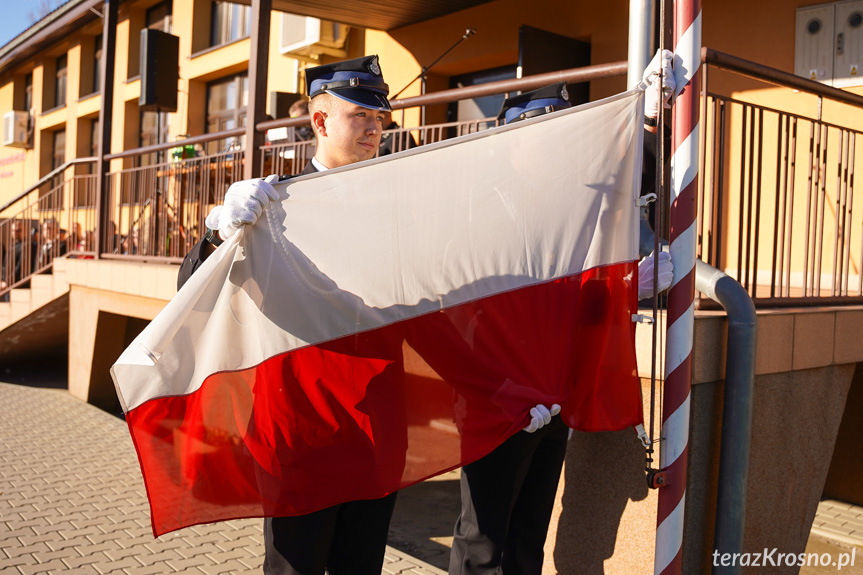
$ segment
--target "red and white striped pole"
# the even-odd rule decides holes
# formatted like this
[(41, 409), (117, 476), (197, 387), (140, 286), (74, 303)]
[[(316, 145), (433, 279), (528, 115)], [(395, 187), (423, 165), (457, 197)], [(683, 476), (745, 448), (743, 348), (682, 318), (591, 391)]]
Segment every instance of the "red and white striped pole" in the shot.
[(670, 252), (674, 270), (674, 279), (668, 295), (665, 379), (660, 467), (665, 473), (665, 486), (659, 490), (655, 558), (655, 575), (681, 574), (682, 547), (687, 469), (687, 447), (689, 430), (694, 308), (696, 230), (696, 191), (699, 160), (699, 82), (701, 58), (701, 0), (674, 0), (674, 65), (678, 96), (672, 109), (670, 224)]

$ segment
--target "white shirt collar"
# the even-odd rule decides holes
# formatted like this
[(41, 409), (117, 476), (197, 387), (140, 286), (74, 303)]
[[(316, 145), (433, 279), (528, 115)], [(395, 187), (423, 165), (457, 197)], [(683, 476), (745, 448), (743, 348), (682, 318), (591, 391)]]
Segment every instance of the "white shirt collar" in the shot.
[(316, 169), (320, 172), (328, 170), (329, 169), (325, 166), (319, 161), (318, 161), (316, 157), (313, 157), (311, 161), (311, 162)]

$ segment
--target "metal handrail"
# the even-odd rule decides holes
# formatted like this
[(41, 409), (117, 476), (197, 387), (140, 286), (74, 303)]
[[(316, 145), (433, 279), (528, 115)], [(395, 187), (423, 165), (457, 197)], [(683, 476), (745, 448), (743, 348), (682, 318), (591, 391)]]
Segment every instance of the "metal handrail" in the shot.
[(23, 199), (28, 195), (47, 182), (73, 165), (98, 161), (96, 157), (86, 157), (84, 158), (77, 158), (69, 161), (45, 175), (41, 179), (14, 198), (3, 205), (0, 209), (1, 213), (16, 203)]
[[(499, 81), (461, 88), (449, 89), (418, 96), (391, 100), (392, 110), (423, 106), (450, 103), (465, 99), (533, 89), (557, 82), (576, 83), (627, 75), (627, 61), (619, 61), (611, 63), (594, 65)], [(299, 126), (309, 124), (309, 115), (299, 117), (271, 120), (257, 124), (256, 131), (265, 131), (273, 128)]]
[(702, 62), (711, 66), (730, 71), (761, 81), (767, 81), (778, 86), (794, 89), (830, 99), (858, 107), (863, 107), (863, 96), (789, 73), (705, 47), (702, 51)]
[(160, 144), (155, 144), (139, 148), (132, 149), (105, 155), (104, 158), (106, 161), (111, 160), (125, 158), (158, 152), (188, 145), (201, 144), (222, 139), (240, 137), (245, 134), (245, 129), (239, 128), (218, 132), (205, 134), (186, 138), (172, 142), (168, 142)]

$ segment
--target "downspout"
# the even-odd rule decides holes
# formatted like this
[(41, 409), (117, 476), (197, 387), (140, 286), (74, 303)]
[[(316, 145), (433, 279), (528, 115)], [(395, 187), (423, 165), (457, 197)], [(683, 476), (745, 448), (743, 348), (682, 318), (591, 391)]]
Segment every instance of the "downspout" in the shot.
[[(722, 426), (714, 540), (711, 556), (720, 558), (725, 554), (742, 553), (743, 543), (747, 486), (750, 454), (757, 329), (756, 311), (750, 296), (740, 284), (722, 272), (696, 259), (695, 288), (722, 305), (727, 315), (728, 322)], [(737, 574), (741, 572), (741, 564), (724, 566), (713, 560), (712, 575)]]
[[(724, 554), (742, 553), (745, 518), (745, 511), (750, 452), (757, 330), (757, 318), (754, 304), (745, 289), (737, 282), (724, 273), (697, 259), (695, 265), (695, 289), (721, 304), (727, 315), (728, 327), (727, 334), (722, 426), (714, 540), (711, 557), (712, 575), (740, 574), (740, 564), (724, 567), (712, 561), (713, 551), (720, 557)], [(640, 253), (645, 256), (654, 250), (653, 233), (647, 221), (641, 220)]]

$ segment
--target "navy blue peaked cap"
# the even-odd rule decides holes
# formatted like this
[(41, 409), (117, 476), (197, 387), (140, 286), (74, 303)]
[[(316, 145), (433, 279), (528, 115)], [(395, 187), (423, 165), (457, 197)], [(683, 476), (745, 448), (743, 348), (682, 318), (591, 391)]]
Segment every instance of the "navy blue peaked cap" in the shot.
[(504, 102), (498, 116), (498, 120), (504, 119), (507, 124), (532, 117), (542, 115), (557, 110), (570, 107), (571, 105), (565, 83), (561, 82), (508, 98)]
[(341, 99), (366, 108), (389, 111), (391, 107), (387, 98), (389, 91), (388, 85), (384, 82), (377, 55), (373, 55), (310, 68), (305, 71), (307, 93), (311, 99), (322, 93), (328, 93)]

